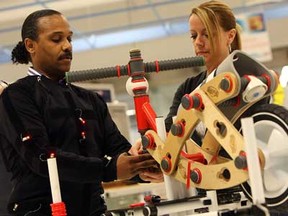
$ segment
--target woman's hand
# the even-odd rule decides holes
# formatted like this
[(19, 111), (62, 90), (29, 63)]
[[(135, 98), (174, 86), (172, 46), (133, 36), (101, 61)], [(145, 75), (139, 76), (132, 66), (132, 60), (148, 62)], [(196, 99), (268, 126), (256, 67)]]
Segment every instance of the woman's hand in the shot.
[(4, 89), (5, 88), (9, 85), (5, 82), (6, 81), (0, 80), (0, 96), (3, 91)]
[(164, 181), (164, 177), (162, 171), (159, 167), (155, 167), (155, 168), (153, 167), (152, 169), (148, 169), (148, 171), (144, 171), (141, 173), (139, 175), (140, 178), (145, 181), (149, 181), (153, 183), (159, 183)]
[(142, 143), (141, 138), (138, 138), (134, 144), (132, 146), (128, 152), (129, 154), (134, 155), (138, 155), (142, 153), (143, 151)]

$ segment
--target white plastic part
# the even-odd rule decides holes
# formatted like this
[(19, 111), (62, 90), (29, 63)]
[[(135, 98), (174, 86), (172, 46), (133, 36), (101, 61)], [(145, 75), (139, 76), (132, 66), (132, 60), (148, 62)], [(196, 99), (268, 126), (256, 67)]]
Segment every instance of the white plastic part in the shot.
[(52, 195), (52, 199), (53, 203), (58, 203), (62, 202), (60, 188), (59, 182), (58, 171), (56, 159), (57, 158), (53, 157), (47, 159), (48, 167), (49, 176), (50, 182), (51, 191)]
[(126, 90), (127, 92), (130, 96), (134, 96), (135, 95), (133, 91), (133, 90), (142, 88), (145, 89), (146, 94), (149, 90), (149, 85), (147, 80), (144, 76), (142, 80), (136, 80), (132, 81), (132, 77), (129, 77), (126, 82)]
[(256, 136), (255, 133), (253, 118), (249, 117), (250, 118), (245, 118), (241, 119), (241, 122), (242, 128), (245, 144), (245, 148), (247, 159), (248, 170), (253, 202), (256, 205), (265, 203), (265, 198), (263, 184), (261, 171), (258, 153)]
[[(169, 200), (173, 200), (179, 198), (179, 194), (178, 196), (179, 191), (181, 191), (181, 186), (179, 189), (179, 185), (180, 187), (182, 183), (181, 183), (175, 179), (174, 179), (167, 175), (164, 175), (164, 179), (166, 194), (166, 198)], [(156, 125), (157, 133), (160, 138), (164, 143), (166, 139), (166, 131), (163, 117), (158, 117), (154, 120), (156, 121)]]
[[(194, 188), (186, 189), (186, 185), (172, 177), (164, 174), (164, 181), (165, 185), (166, 197), (169, 200), (174, 200), (189, 197), (195, 195), (196, 195), (196, 189)], [(154, 120), (156, 120), (156, 125), (157, 133), (160, 138), (163, 142), (166, 140), (166, 131), (165, 127), (164, 118), (162, 117), (158, 117)], [(170, 213), (170, 216), (185, 216), (187, 215), (187, 211), (180, 211), (179, 209), (175, 209), (176, 207), (172, 205), (173, 210), (172, 212), (169, 206), (168, 210), (165, 207), (165, 211), (167, 211)], [(180, 204), (181, 208), (188, 204)], [(175, 118), (174, 116), (173, 121), (174, 123)]]
[(268, 88), (266, 84), (261, 81), (261, 80), (254, 76), (248, 76), (250, 80), (247, 86), (243, 92), (242, 95), (244, 101), (248, 103), (252, 102), (259, 99), (263, 97), (267, 91)]
[(269, 138), (269, 140), (266, 146), (268, 146), (263, 150), (265, 157), (265, 165), (263, 177), (264, 181), (265, 190), (270, 193), (274, 193), (277, 191), (281, 191), (283, 187), (284, 188), (287, 187), (287, 174), (282, 172), (278, 169), (279, 165), (283, 164), (286, 162), (282, 159), (287, 158), (288, 152), (288, 145), (284, 145), (288, 143), (288, 138), (286, 135), (275, 129), (273, 129)]

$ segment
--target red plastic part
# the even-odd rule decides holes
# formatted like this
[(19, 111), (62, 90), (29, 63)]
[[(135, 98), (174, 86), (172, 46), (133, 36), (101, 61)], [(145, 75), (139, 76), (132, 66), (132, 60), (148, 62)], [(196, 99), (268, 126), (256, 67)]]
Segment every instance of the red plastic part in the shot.
[(149, 100), (149, 96), (147, 95), (142, 95), (140, 96), (135, 96), (134, 99), (134, 103), (135, 107), (137, 124), (138, 130), (140, 132), (144, 132), (150, 129), (156, 131), (156, 121), (155, 123), (156, 114), (152, 107), (151, 106)]
[(67, 216), (65, 203), (63, 202), (59, 202), (61, 203), (56, 203), (50, 204), (52, 213), (52, 216)]
[(121, 69), (119, 65), (116, 66), (117, 74), (118, 79), (121, 75)]
[(167, 156), (165, 156), (161, 159), (167, 162), (168, 166), (169, 167), (165, 170), (164, 171), (168, 173), (169, 172), (171, 171), (172, 164), (171, 159)]
[(270, 91), (271, 85), (271, 81), (270, 77), (266, 74), (262, 74), (261, 76), (263, 76), (267, 81), (267, 86)]
[(229, 84), (230, 84), (228, 89), (226, 90), (225, 91), (229, 93), (230, 92), (232, 91), (233, 87), (233, 82), (231, 76), (227, 75), (223, 77), (225, 77), (229, 82)]
[(188, 110), (192, 109), (193, 104), (192, 97), (188, 94), (186, 94), (182, 97), (185, 97), (189, 102), (189, 107), (188, 107), (184, 109)]
[(190, 161), (189, 159), (187, 168), (186, 183), (186, 188), (189, 189), (190, 187), (190, 180), (191, 182), (190, 178), (191, 168), (191, 163), (194, 161)]
[(180, 125), (182, 132), (182, 133), (176, 136), (181, 137), (184, 135), (185, 131), (185, 123), (182, 121), (178, 121), (176, 124)]
[[(239, 155), (244, 157), (247, 158), (246, 152), (245, 151), (241, 151), (239, 154)], [(248, 171), (248, 165), (245, 169), (244, 167), (243, 170)]]
[(160, 70), (160, 68), (158, 60), (155, 60), (155, 64), (156, 72), (157, 74)]
[(187, 153), (183, 151), (181, 151), (181, 156), (182, 156), (190, 160), (198, 162), (204, 164), (208, 163), (207, 162), (203, 154), (199, 152), (198, 153), (190, 154)]
[[(203, 101), (201, 95), (199, 93), (195, 93), (192, 97), (193, 100), (193, 97), (197, 97), (199, 100), (199, 105), (196, 107), (192, 106), (195, 107), (193, 108), (197, 110), (201, 110), (201, 109), (203, 106)], [(194, 100), (193, 103), (194, 105)]]
[(192, 170), (193, 172), (197, 173), (198, 177), (198, 180), (194, 183), (199, 184), (202, 180), (202, 174), (200, 170), (201, 169), (196, 168)]
[(145, 205), (145, 202), (141, 202), (137, 203), (134, 203), (129, 205), (130, 208), (134, 208), (141, 207)]
[(149, 140), (149, 143), (147, 147), (147, 149), (155, 149), (156, 145), (154, 139), (154, 137), (150, 134), (149, 133), (147, 134), (146, 135)]
[(155, 131), (157, 131), (156, 126), (156, 120), (155, 120), (157, 116), (156, 115), (155, 111), (154, 110), (148, 100), (146, 103), (144, 103), (143, 102), (142, 109), (144, 113), (149, 126), (149, 129), (151, 129)]
[(149, 103), (149, 96), (147, 95), (140, 95), (142, 96), (138, 96), (134, 97), (134, 101), (136, 116), (138, 130), (139, 132), (148, 130), (149, 129), (149, 125), (146, 119), (146, 116), (142, 108), (143, 104), (147, 102)]
[(160, 203), (161, 201), (161, 197), (157, 195), (146, 195), (144, 198), (144, 200), (146, 203), (151, 204)]

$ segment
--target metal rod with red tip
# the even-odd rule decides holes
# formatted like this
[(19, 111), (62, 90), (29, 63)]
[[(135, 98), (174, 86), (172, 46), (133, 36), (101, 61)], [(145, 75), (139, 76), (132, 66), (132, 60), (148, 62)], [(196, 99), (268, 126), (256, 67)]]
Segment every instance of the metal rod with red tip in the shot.
[(56, 158), (54, 153), (53, 153), (49, 156), (51, 157), (47, 159), (48, 169), (50, 183), (52, 198), (52, 204), (50, 204), (52, 213), (52, 216), (66, 216), (66, 209), (64, 201), (63, 203), (62, 201), (60, 188), (58, 172), (57, 163)]

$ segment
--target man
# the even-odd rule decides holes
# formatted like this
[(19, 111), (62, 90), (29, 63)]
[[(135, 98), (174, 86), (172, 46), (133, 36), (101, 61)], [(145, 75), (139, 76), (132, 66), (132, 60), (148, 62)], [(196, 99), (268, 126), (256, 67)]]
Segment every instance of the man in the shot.
[[(72, 59), (72, 47), (71, 43), (73, 34), (66, 19), (62, 14), (55, 10), (45, 9), (30, 14), (23, 23), (22, 30), (22, 39), (12, 51), (12, 59), (13, 63), (27, 64), (32, 63), (27, 76), (8, 86), (2, 94), (0, 102), (0, 112), (1, 116), (0, 125), (0, 146), (4, 161), (11, 173), (14, 187), (8, 203), (8, 210), (11, 215), (51, 215), (50, 205), (52, 201), (47, 166), (47, 159), (52, 153), (56, 155), (59, 175), (62, 200), (66, 205), (67, 215), (72, 216), (101, 215), (107, 208), (102, 198), (103, 190), (101, 181), (112, 181), (116, 179), (129, 179), (143, 173), (147, 174), (147, 169), (158, 165), (149, 154), (142, 154), (131, 157), (127, 152), (131, 147), (130, 143), (122, 136), (111, 118), (105, 102), (99, 95), (67, 83), (64, 78), (65, 72), (69, 71)], [(153, 176), (157, 180), (161, 180), (163, 176), (158, 172)]]
[[(0, 183), (1, 187), (0, 192), (0, 216), (4, 216), (7, 215), (6, 207), (7, 203), (7, 200), (12, 187), (10, 180), (10, 173), (7, 172), (1, 157), (0, 155)], [(8, 85), (5, 81), (1, 80), (0, 81), (0, 98), (3, 91)]]

